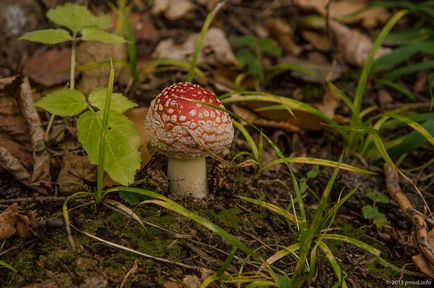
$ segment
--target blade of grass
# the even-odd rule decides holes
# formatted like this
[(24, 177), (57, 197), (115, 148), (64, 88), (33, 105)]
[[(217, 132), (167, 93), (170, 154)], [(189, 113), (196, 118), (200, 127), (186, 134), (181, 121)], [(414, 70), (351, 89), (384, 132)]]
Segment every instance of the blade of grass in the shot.
[(384, 41), (387, 35), (400, 18), (401, 18), (408, 12), (405, 10), (401, 10), (392, 17), (389, 20), (383, 28), (373, 44), (373, 46), (369, 53), (366, 61), (361, 73), (356, 90), (355, 95), (353, 102), (353, 111), (352, 116), (353, 124), (359, 125), (361, 123), (360, 112), (362, 102), (365, 92), (367, 81), (374, 62), (375, 56), (376, 53)]
[(386, 113), (387, 115), (400, 121), (404, 123), (405, 123), (416, 131), (424, 137), (430, 144), (434, 146), (434, 137), (421, 125), (409, 118), (404, 116), (393, 113)]
[(263, 201), (242, 196), (237, 197), (241, 199), (248, 202), (264, 208), (281, 216), (293, 223), (295, 224), (296, 222), (295, 216), (286, 210), (273, 204)]
[(339, 287), (345, 288), (347, 287), (344, 274), (341, 268), (331, 250), (326, 244), (325, 242), (321, 241), (319, 241), (319, 246), (321, 250), (324, 254), (332, 267), (333, 270), (339, 281), (338, 283), (341, 284), (336, 287)]
[(260, 173), (273, 166), (284, 163), (296, 163), (303, 164), (318, 165), (322, 166), (335, 168), (339, 166), (341, 170), (346, 170), (352, 172), (362, 174), (372, 175), (376, 175), (376, 173), (360, 168), (355, 167), (350, 165), (329, 160), (321, 159), (317, 158), (301, 157), (284, 157), (284, 158), (272, 160), (263, 165), (260, 170)]
[(221, 237), (229, 243), (248, 255), (256, 259), (259, 257), (253, 250), (248, 247), (237, 238), (231, 234), (227, 232), (219, 226), (211, 222), (207, 219), (192, 212), (180, 205), (166, 197), (155, 192), (144, 189), (129, 187), (115, 187), (105, 191), (104, 195), (115, 192), (119, 192), (123, 191), (135, 193), (152, 198), (157, 200), (148, 200), (148, 203), (152, 203), (154, 204), (175, 212), (188, 218), (210, 230)]
[(95, 193), (95, 200), (97, 204), (101, 203), (102, 199), (104, 179), (104, 173), (105, 151), (105, 142), (106, 134), (108, 129), (108, 125), (110, 113), (111, 101), (113, 89), (114, 81), (114, 68), (112, 62), (109, 77), (107, 89), (107, 95), (105, 103), (101, 131), (99, 137), (99, 143), (97, 173), (97, 189)]
[(283, 105), (291, 110), (298, 110), (306, 112), (315, 115), (326, 123), (331, 124), (337, 124), (334, 120), (327, 116), (319, 110), (312, 106), (303, 102), (292, 99), (286, 97), (259, 92), (251, 91), (240, 91), (235, 93), (240, 94), (231, 96), (222, 100), (223, 103), (232, 103), (248, 101), (258, 101), (278, 103)]
[(5, 262), (1, 260), (0, 261), (0, 266), (2, 266), (12, 271), (17, 272), (12, 266)]
[(374, 247), (362, 241), (344, 235), (336, 234), (322, 234), (322, 238), (325, 240), (332, 240), (344, 242), (355, 246), (373, 255), (378, 257), (381, 255), (381, 251)]
[[(250, 134), (245, 127), (238, 122), (234, 120), (232, 122), (235, 127), (241, 132), (251, 149), (255, 159), (257, 162), (259, 159), (259, 155), (258, 148), (256, 145), (256, 144)], [(257, 163), (260, 164), (260, 162)]]
[[(291, 280), (291, 287), (297, 288), (301, 286), (305, 280), (302, 274), (303, 274), (305, 267), (305, 263), (313, 242), (315, 238), (319, 233), (321, 228), (324, 221), (324, 212), (326, 208), (328, 202), (329, 196), (337, 176), (339, 169), (339, 164), (334, 171), (327, 184), (322, 195), (318, 208), (308, 229), (305, 236), (300, 240), (300, 256), (297, 262), (295, 267), (293, 276)], [(339, 163), (341, 162), (343, 155), (341, 155)]]
[(192, 82), (194, 76), (196, 64), (201, 48), (202, 43), (206, 33), (209, 27), (215, 16), (218, 12), (224, 5), (226, 0), (222, 0), (224, 1), (219, 2), (215, 7), (207, 16), (202, 27), (198, 38), (195, 44), (194, 50), (188, 74), (186, 80), (188, 82)]

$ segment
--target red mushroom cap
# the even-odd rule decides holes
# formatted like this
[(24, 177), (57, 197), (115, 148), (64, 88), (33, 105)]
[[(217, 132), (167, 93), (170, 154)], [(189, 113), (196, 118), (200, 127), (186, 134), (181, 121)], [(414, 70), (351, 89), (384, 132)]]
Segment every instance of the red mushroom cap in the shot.
[(208, 150), (216, 153), (221, 151), (226, 147), (230, 145), (233, 139), (234, 131), (230, 117), (226, 112), (214, 108), (194, 101), (199, 101), (223, 108), (223, 106), (213, 93), (208, 91), (197, 85), (186, 82), (184, 83), (176, 83), (164, 89), (151, 103), (150, 108), (146, 117), (145, 124), (147, 131), (151, 132), (151, 139), (157, 146), (161, 152), (171, 157), (183, 159), (195, 158), (206, 154)]

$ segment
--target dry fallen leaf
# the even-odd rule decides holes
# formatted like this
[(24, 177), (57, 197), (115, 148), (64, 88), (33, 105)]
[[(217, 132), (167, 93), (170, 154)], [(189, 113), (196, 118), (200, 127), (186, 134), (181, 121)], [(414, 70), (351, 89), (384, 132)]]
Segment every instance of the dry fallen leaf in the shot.
[(133, 30), (135, 40), (154, 40), (158, 39), (159, 35), (159, 34), (152, 21), (150, 17), (146, 14), (132, 12), (134, 13), (130, 13), (130, 19)]
[[(93, 64), (111, 59), (114, 61), (126, 61), (127, 57), (127, 49), (126, 44), (109, 44), (94, 42), (82, 42), (77, 50), (77, 63), (80, 65), (89, 64)], [(94, 88), (107, 86), (107, 84), (110, 66), (108, 62), (96, 68), (92, 68), (81, 71), (82, 77), (78, 89), (86, 94), (93, 90)], [(116, 81), (127, 84), (129, 78), (129, 69), (119, 64), (114, 64), (115, 72)]]
[(298, 56), (302, 52), (302, 48), (297, 45), (294, 40), (294, 34), (293, 30), (289, 24), (285, 21), (280, 18), (273, 18), (266, 21), (266, 25), (269, 31), (271, 37), (275, 39), (279, 44), (282, 48), (285, 55), (289, 55)]
[[(330, 27), (335, 35), (338, 45), (339, 51), (342, 53), (343, 57), (347, 63), (357, 66), (363, 66), (373, 45), (373, 44), (370, 38), (355, 29), (351, 29), (335, 21), (331, 20), (330, 23)], [(380, 57), (386, 54), (390, 53), (391, 49), (387, 48), (380, 47), (375, 55), (376, 58)]]
[[(203, 64), (212, 65), (220, 64), (227, 65), (234, 65), (236, 62), (234, 54), (228, 41), (225, 36), (224, 32), (220, 29), (216, 28), (210, 28), (207, 32), (204, 38), (200, 54), (198, 60), (198, 65), (205, 65)], [(176, 44), (173, 39), (162, 40), (157, 46), (152, 56), (153, 58), (162, 59), (189, 60), (193, 53), (195, 44), (199, 34), (197, 33), (191, 35), (184, 44), (180, 45)]]
[[(30, 171), (32, 164), (32, 153), (31, 142), (25, 118), (23, 117), (17, 97), (15, 95), (19, 94), (19, 90), (20, 78), (14, 77), (0, 79), (0, 113), (1, 117), (0, 134), (0, 145), (4, 150), (1, 154), (6, 155), (8, 151), (15, 159), (8, 157), (9, 160), (4, 159), (2, 162), (12, 163), (16, 161), (18, 162), (14, 165), (22, 166), (23, 170)], [(8, 167), (0, 166), (7, 170), (9, 170)], [(30, 185), (30, 181), (26, 184)]]
[(79, 155), (68, 150), (69, 145), (67, 140), (62, 146), (64, 147), (63, 163), (59, 174), (57, 179), (57, 183), (59, 187), (59, 192), (62, 194), (71, 194), (79, 191), (83, 189), (80, 184), (83, 184), (83, 180), (90, 182), (95, 181), (96, 177), (96, 166), (91, 164), (87, 156), (85, 155)]
[(68, 48), (61, 48), (59, 49), (54, 49), (42, 51), (38, 53), (33, 54), (30, 59), (26, 61), (24, 65), (23, 74), (27, 76), (37, 83), (47, 86), (51, 86), (60, 84), (68, 81), (70, 76), (70, 64), (71, 50)]
[(33, 167), (31, 183), (31, 187), (45, 194), (50, 190), (52, 186), (50, 168), (50, 163), (51, 157), (47, 150), (46, 152), (46, 147), (43, 135), (41, 120), (37, 111), (33, 104), (34, 100), (28, 78), (26, 77), (23, 81), (20, 88), (20, 98), (21, 110), (26, 120), (29, 130), (31, 138), (33, 161)]
[(331, 45), (330, 41), (326, 36), (326, 35), (307, 30), (303, 30), (301, 33), (304, 39), (308, 41), (313, 47), (320, 51), (326, 52), (331, 50)]
[(19, 214), (18, 208), (17, 207), (17, 203), (13, 203), (6, 209), (0, 214), (0, 241), (7, 239), (11, 237), (16, 234), (20, 237), (24, 238), (31, 236), (31, 231), (30, 226), (31, 222), (27, 216)]
[(365, 28), (372, 28), (386, 22), (390, 17), (390, 13), (385, 9), (380, 7), (372, 8), (362, 11), (366, 6), (368, 2), (367, 0), (344, 0), (340, 1), (318, 0), (294, 0), (296, 5), (304, 9), (312, 9), (325, 17), (327, 14), (327, 6), (330, 2), (329, 13), (331, 18), (337, 20), (342, 23), (348, 23), (346, 24), (355, 23), (360, 21)]
[(434, 278), (434, 266), (421, 254), (417, 254), (419, 255), (412, 256), (412, 260), (415, 265), (416, 265), (418, 269), (429, 277)]
[(278, 63), (285, 64), (300, 64), (304, 66), (310, 73), (305, 73), (294, 71), (290, 72), (292, 76), (303, 80), (307, 82), (318, 83), (324, 83), (327, 81), (333, 81), (339, 78), (342, 73), (346, 71), (346, 67), (342, 65), (335, 63), (329, 63), (325, 60), (320, 60), (316, 57), (312, 57), (306, 60), (289, 56), (287, 56), (280, 59)]
[(201, 282), (199, 278), (195, 275), (188, 275), (184, 277), (182, 281), (183, 281), (184, 288), (199, 288), (201, 284)]
[(194, 7), (190, 0), (179, 0), (175, 1), (167, 0), (159, 0), (154, 2), (152, 9), (152, 14), (155, 16), (164, 15), (168, 19), (174, 21), (182, 18), (191, 11)]
[(334, 95), (331, 91), (327, 90), (324, 95), (323, 98), (323, 103), (315, 105), (319, 110), (329, 117), (332, 118), (334, 117), (336, 108), (337, 108), (340, 102), (340, 100), (338, 96)]
[[(247, 121), (257, 126), (276, 129), (282, 130), (290, 132), (296, 132), (300, 131), (300, 128), (286, 121), (277, 121), (264, 118), (260, 117), (257, 113), (244, 107), (236, 105), (231, 106), (232, 111)], [(282, 113), (286, 113), (284, 110)]]

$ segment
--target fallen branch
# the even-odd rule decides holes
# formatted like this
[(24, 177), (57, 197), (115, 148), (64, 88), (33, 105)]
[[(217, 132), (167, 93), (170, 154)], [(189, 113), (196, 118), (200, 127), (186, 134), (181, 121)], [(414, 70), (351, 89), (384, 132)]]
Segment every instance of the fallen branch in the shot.
[(386, 163), (384, 166), (385, 177), (387, 190), (393, 199), (398, 203), (400, 207), (412, 220), (414, 224), (414, 230), (416, 238), (416, 245), (421, 253), (412, 257), (413, 261), (420, 271), (433, 278), (434, 278), (434, 249), (430, 242), (434, 242), (434, 230), (428, 231), (427, 219), (423, 214), (415, 209), (407, 197), (402, 191), (399, 184), (399, 178), (397, 169), (391, 166)]

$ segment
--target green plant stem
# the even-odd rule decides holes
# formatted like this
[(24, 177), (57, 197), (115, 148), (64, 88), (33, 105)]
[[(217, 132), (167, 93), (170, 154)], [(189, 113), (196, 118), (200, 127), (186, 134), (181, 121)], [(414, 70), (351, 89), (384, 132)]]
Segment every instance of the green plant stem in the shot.
[[(76, 33), (73, 33), (71, 44), (71, 49), (70, 70), (70, 89), (74, 89), (75, 87), (75, 77), (76, 57), (76, 41), (77, 41), (76, 37)], [(45, 141), (48, 141), (50, 132), (55, 118), (55, 114), (51, 114), (45, 133), (44, 137)]]
[(192, 82), (195, 72), (196, 65), (202, 43), (206, 33), (215, 16), (220, 9), (224, 6), (226, 0), (222, 0), (224, 1), (219, 2), (212, 11), (208, 14), (202, 27), (198, 38), (195, 44), (194, 50), (189, 70), (186, 81), (188, 82)]
[(96, 192), (95, 197), (96, 204), (102, 203), (103, 195), (104, 169), (105, 153), (105, 139), (108, 129), (108, 123), (110, 111), (112, 93), (113, 89), (114, 79), (114, 72), (113, 63), (111, 63), (111, 67), (108, 84), (107, 91), (107, 95), (104, 110), (101, 133), (100, 134), (98, 155), (97, 176), (97, 188)]
[(71, 43), (71, 54), (70, 77), (70, 89), (75, 89), (75, 76), (76, 58), (76, 41), (77, 41), (75, 32), (74, 34), (73, 32), (73, 39)]
[(354, 99), (353, 103), (352, 124), (357, 125), (361, 123), (360, 111), (362, 104), (363, 97), (365, 93), (367, 81), (368, 81), (369, 74), (373, 66), (375, 55), (379, 48), (380, 48), (386, 37), (397, 22), (401, 18), (408, 12), (405, 9), (396, 13), (386, 24), (376, 39), (371, 50), (370, 51), (367, 59), (361, 73), (356, 90)]

